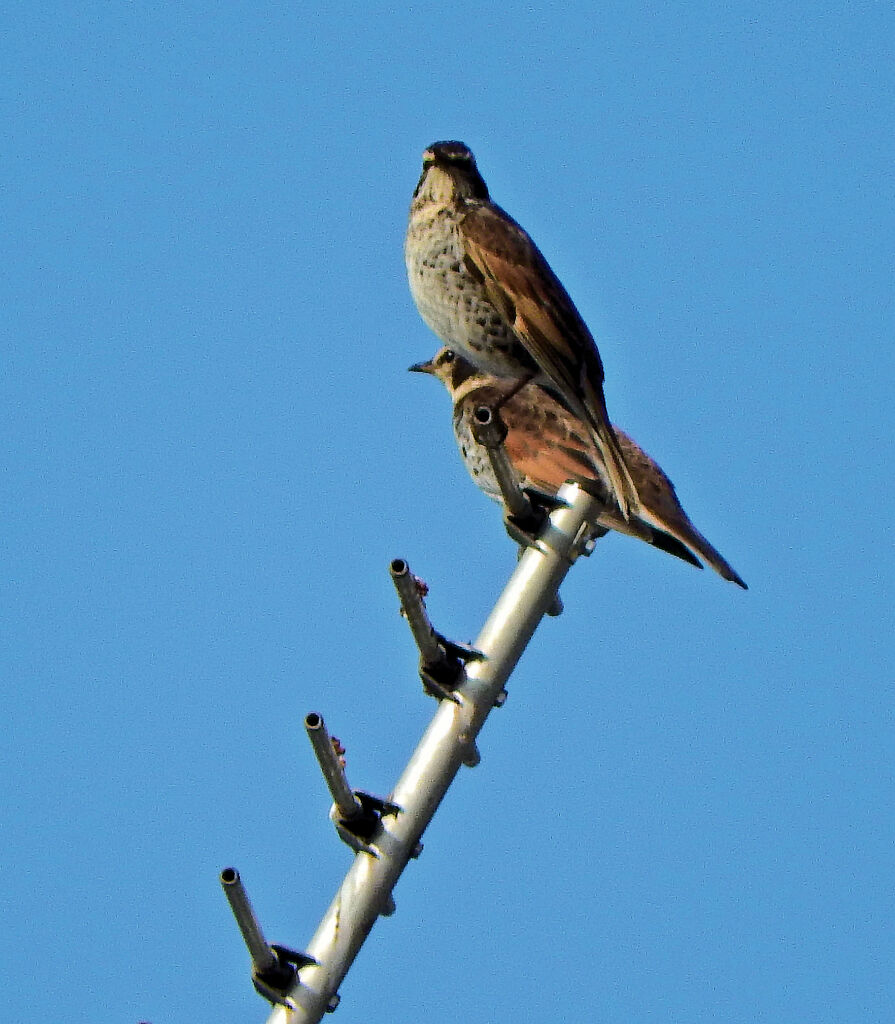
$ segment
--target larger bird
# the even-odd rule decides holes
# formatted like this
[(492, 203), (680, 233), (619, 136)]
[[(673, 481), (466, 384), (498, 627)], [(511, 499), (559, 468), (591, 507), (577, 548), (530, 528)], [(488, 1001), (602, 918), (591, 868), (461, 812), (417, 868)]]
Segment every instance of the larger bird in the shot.
[(488, 189), (477, 168), (472, 152), (461, 141), (437, 142), (424, 151), (422, 175), (414, 193), (405, 243), (405, 257), (411, 293), (421, 316), (440, 339), (482, 371), (523, 386), (532, 380), (543, 386), (585, 424), (601, 455), (619, 511), (626, 519), (638, 505), (636, 486), (608, 417), (603, 391), (604, 371), (595, 342), (573, 302), (528, 233), (490, 199)]
[[(508, 432), (503, 447), (524, 488), (553, 498), (565, 480), (574, 479), (601, 498), (607, 498), (608, 479), (601, 455), (590, 439), (586, 425), (533, 382), (516, 390), (506, 381), (478, 371), (450, 349), (442, 348), (432, 360), (414, 365), (411, 369), (429, 373), (441, 380), (452, 397), (454, 431), (465, 466), (476, 483), (490, 497), (500, 502), (501, 493), (485, 448), (475, 440), (472, 424), (477, 407), (497, 407)], [(674, 486), (656, 462), (622, 430), (614, 428), (641, 499), (637, 511), (626, 520), (613, 500), (606, 502), (597, 524), (637, 538), (701, 567), (701, 558), (721, 576), (746, 590), (746, 584), (726, 560), (693, 525), (677, 498)]]

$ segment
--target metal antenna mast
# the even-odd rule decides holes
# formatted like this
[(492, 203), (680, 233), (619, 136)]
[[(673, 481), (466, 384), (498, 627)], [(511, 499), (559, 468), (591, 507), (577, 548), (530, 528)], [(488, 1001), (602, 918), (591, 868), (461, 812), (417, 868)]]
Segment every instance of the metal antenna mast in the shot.
[(504, 703), (505, 684), (544, 614), (558, 614), (558, 587), (578, 555), (591, 553), (596, 537), (606, 531), (593, 527), (602, 506), (597, 499), (571, 481), (560, 489), (556, 506), (550, 514), (530, 504), (506, 466), (496, 465), (506, 458), (498, 436), (488, 446), (504, 492), (508, 531), (526, 544), (514, 571), (472, 648), (450, 642), (432, 628), (423, 601), (423, 588), (402, 559), (392, 561), (390, 571), (420, 654), (420, 674), (426, 691), (439, 699), (438, 709), (387, 800), (349, 787), (338, 743), (329, 736), (322, 717), (314, 711), (304, 722), (334, 802), (330, 815), (341, 838), (357, 852), (352, 865), (304, 952), (267, 944), (235, 869), (225, 868), (220, 878), (252, 957), (255, 989), (275, 1005), (267, 1024), (313, 1024), (338, 1005), (337, 989), (378, 917), (394, 912), (393, 890), (408, 861), (422, 851), (420, 839), (461, 765), (478, 764), (476, 739), (491, 709)]

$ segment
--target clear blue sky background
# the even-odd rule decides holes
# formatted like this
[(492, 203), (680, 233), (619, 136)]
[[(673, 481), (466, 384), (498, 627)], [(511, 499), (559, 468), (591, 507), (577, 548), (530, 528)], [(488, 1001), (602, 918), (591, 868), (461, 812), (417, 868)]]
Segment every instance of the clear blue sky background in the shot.
[(247, 956), (216, 879), (225, 864), (239, 867), (271, 940), (303, 946), (351, 861), (327, 822), (328, 799), (300, 723), (317, 709), (347, 745), (352, 783), (386, 794), (434, 710), (415, 677), (416, 658), (386, 568), (399, 555), (430, 583), (433, 620), (453, 638), (472, 640), (515, 561), (498, 512), (468, 481), (453, 447), (447, 398), (435, 382), (404, 372), (436, 347), (409, 300), (400, 246), (423, 146), (459, 137), (473, 148), (494, 196), (535, 236), (596, 334), (606, 366), (609, 410), (666, 468), (692, 518), (749, 581), (749, 593), (628, 539), (609, 536), (563, 586), (566, 614), (542, 626), (481, 738), (482, 767), (462, 773), (397, 890), (398, 915), (378, 924), (343, 987), (339, 1021), (398, 1021), (888, 1021), (893, 1011), (892, 616), (894, 11), (879, 3), (455, 4), (146, 4), (117, 2), (11, 4), (0, 40), (2, 133), (2, 649), (2, 983), (5, 1020), (245, 1023), (268, 1015), (249, 983)]

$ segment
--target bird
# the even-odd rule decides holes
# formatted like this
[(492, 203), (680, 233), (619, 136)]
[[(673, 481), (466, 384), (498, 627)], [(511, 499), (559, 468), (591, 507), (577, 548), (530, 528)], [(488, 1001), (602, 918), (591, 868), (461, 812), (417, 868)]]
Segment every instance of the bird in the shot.
[(470, 149), (459, 140), (432, 143), (424, 152), (421, 176), (413, 194), (404, 248), (410, 291), (421, 317), (442, 342), (484, 372), (522, 387), (532, 380), (547, 389), (568, 410), (584, 422), (599, 452), (621, 513), (626, 519), (637, 504), (636, 486), (608, 417), (603, 389), (604, 369), (595, 341), (569, 295), (527, 232), (492, 200)]
[(413, 371), (431, 374), (443, 383), (452, 399), (454, 433), (466, 468), (479, 488), (493, 500), (503, 500), (486, 448), (475, 440), (472, 425), (477, 408), (497, 409), (507, 431), (503, 447), (522, 487), (536, 498), (554, 499), (563, 483), (573, 479), (605, 502), (596, 524), (636, 538), (702, 568), (702, 560), (726, 580), (748, 589), (742, 578), (694, 526), (678, 501), (674, 485), (658, 464), (625, 432), (616, 426), (615, 432), (640, 498), (636, 513), (625, 519), (613, 497), (602, 455), (590, 436), (589, 426), (533, 381), (515, 390), (512, 382), (477, 370), (462, 356), (443, 346), (432, 359), (409, 367)]

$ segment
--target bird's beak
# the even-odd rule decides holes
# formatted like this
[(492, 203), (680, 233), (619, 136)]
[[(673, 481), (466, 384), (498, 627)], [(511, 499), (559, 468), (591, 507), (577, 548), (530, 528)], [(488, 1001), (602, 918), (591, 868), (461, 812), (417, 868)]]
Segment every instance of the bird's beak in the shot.
[(407, 369), (411, 372), (419, 372), (434, 375), (435, 369), (432, 360), (428, 360), (428, 361), (416, 363)]

